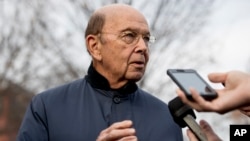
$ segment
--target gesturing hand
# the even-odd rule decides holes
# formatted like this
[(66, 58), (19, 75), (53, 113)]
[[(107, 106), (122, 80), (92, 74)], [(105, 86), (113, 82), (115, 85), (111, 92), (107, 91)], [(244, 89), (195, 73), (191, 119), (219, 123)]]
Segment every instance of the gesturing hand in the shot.
[(135, 135), (135, 130), (136, 129), (132, 128), (132, 121), (128, 120), (124, 120), (126, 121), (118, 122), (117, 122), (113, 124), (109, 127), (103, 130), (99, 135), (96, 141), (137, 141), (137, 137)]

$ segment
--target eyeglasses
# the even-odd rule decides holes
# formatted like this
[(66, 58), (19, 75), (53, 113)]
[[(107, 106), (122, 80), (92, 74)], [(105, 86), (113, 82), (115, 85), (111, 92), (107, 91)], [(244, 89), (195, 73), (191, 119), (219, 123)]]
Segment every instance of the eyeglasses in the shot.
[[(140, 38), (141, 36), (144, 41), (146, 45), (147, 46), (148, 46), (156, 41), (156, 38), (153, 36), (148, 34), (148, 35), (139, 34), (139, 33), (132, 31), (125, 31), (120, 34), (118, 34), (118, 36), (119, 40), (120, 39), (127, 44), (132, 45), (134, 45), (138, 43)], [(110, 34), (117, 35), (117, 34), (113, 33), (102, 32), (101, 34)]]

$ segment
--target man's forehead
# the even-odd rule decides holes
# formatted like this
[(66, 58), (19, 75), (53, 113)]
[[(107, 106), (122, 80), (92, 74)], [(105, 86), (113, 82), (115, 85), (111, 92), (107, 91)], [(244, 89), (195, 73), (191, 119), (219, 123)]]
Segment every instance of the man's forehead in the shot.
[(143, 22), (147, 22), (143, 14), (139, 11), (131, 6), (123, 4), (111, 4), (106, 6), (105, 6), (95, 11), (97, 12), (94, 13), (98, 13), (101, 14), (105, 16), (105, 20), (113, 20), (117, 21), (122, 20), (133, 20), (137, 19), (142, 21)]
[(149, 32), (149, 29), (148, 24), (143, 14), (134, 8), (128, 5), (122, 4), (112, 4), (103, 7), (96, 11), (96, 13), (98, 13), (104, 15), (105, 19), (103, 30), (107, 31), (116, 31), (120, 32), (125, 30), (129, 30), (129, 29), (137, 32), (141, 32), (146, 33), (144, 32)]
[(120, 15), (109, 16), (105, 17), (104, 28), (112, 30), (116, 30), (114, 29), (121, 31), (127, 30), (131, 30), (139, 32), (147, 32), (149, 31), (149, 27), (147, 22), (144, 18), (144, 17), (137, 16), (133, 15), (126, 14), (118, 16)]
[(107, 21), (104, 26), (103, 29), (105, 31), (114, 31), (118, 32), (131, 31), (144, 34), (149, 34), (149, 28), (147, 24), (146, 23), (130, 22), (126, 21), (116, 22), (118, 21), (114, 22), (111, 22)]

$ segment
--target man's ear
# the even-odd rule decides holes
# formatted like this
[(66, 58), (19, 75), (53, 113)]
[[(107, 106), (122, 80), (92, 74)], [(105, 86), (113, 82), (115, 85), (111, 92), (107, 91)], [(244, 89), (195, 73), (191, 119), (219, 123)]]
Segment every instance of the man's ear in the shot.
[(98, 37), (94, 35), (88, 35), (86, 38), (86, 43), (87, 49), (91, 56), (95, 59), (100, 61), (102, 58), (101, 54), (100, 43)]

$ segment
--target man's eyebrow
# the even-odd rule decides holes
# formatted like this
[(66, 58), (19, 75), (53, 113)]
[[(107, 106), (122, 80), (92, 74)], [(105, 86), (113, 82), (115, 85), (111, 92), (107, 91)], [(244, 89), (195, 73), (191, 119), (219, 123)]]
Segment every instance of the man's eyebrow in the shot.
[(122, 30), (121, 31), (121, 32), (130, 31), (140, 33), (146, 35), (150, 35), (150, 32), (149, 31), (145, 31), (141, 32), (141, 30), (137, 28), (126, 28)]

